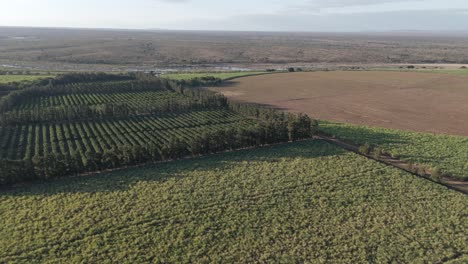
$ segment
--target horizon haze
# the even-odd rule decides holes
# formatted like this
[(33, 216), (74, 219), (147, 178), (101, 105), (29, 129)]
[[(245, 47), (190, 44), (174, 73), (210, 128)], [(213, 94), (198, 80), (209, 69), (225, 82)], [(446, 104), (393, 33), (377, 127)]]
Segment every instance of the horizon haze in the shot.
[(339, 0), (328, 1), (308, 0), (297, 0), (286, 3), (262, 0), (253, 2), (241, 0), (231, 3), (208, 0), (158, 0), (112, 1), (106, 0), (98, 2), (87, 0), (72, 2), (53, 0), (43, 1), (19, 0), (5, 2), (0, 11), (0, 26), (80, 28), (115, 29), (127, 29), (146, 30), (150, 29), (171, 30), (253, 31), (337, 32), (402, 31), (465, 31), (468, 23), (468, 2), (460, 0), (443, 1), (439, 0), (418, 0), (414, 1), (388, 0), (353, 0), (349, 1)]

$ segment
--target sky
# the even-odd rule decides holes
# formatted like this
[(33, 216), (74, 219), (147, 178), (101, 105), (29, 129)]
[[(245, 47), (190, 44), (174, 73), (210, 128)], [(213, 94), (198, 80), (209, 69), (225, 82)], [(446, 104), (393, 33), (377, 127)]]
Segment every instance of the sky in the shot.
[(0, 0), (0, 26), (68, 27), (91, 28), (154, 29), (256, 31), (283, 31), (344, 32), (415, 30), (446, 31), (468, 31), (468, 0), (304, 0), (234, 0), (98, 0)]

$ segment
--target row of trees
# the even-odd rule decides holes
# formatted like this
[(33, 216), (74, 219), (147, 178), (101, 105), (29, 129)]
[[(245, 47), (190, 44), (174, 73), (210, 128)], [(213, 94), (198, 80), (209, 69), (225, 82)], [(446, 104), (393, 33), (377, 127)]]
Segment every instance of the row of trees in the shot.
[(310, 137), (311, 130), (296, 128), (292, 126), (285, 127), (279, 123), (263, 123), (256, 126), (241, 128), (222, 129), (211, 131), (207, 131), (185, 142), (176, 137), (172, 137), (162, 145), (149, 144), (145, 145), (123, 145), (116, 148), (104, 150), (103, 152), (90, 152), (82, 153), (72, 150), (66, 155), (53, 153), (43, 156), (36, 155), (30, 160), (13, 161), (9, 160), (0, 160), (0, 185), (10, 184), (24, 181), (52, 179), (81, 173), (152, 162), (172, 160), (190, 156), (196, 156), (211, 153), (242, 148), (259, 146)]
[(89, 93), (111, 93), (134, 92), (141, 91), (162, 90), (166, 90), (169, 83), (168, 81), (156, 79), (157, 80), (143, 81), (124, 81), (97, 83), (93, 83), (71, 84), (55, 86), (54, 85), (40, 86), (35, 86), (25, 89), (18, 90), (11, 92), (0, 100), (0, 111), (5, 112), (13, 109), (16, 104), (27, 101), (29, 97), (50, 96), (66, 94)]
[(136, 106), (132, 106), (126, 103), (109, 103), (98, 105), (55, 106), (57, 107), (40, 108), (29, 110), (15, 110), (6, 112), (0, 115), (0, 126), (8, 126), (22, 124), (34, 123), (53, 122), (58, 123), (85, 120), (93, 120), (107, 118), (123, 118), (132, 116), (151, 115), (162, 115), (170, 113), (179, 113), (196, 110), (207, 109), (219, 109), (219, 101), (206, 101), (202, 102), (198, 101), (169, 99), (164, 102), (157, 104), (144, 104)]

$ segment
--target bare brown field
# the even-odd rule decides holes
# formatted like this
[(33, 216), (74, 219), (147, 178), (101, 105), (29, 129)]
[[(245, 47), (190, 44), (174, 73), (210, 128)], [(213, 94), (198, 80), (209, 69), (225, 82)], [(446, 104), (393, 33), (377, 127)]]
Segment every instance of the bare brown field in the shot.
[(247, 77), (233, 80), (223, 87), (211, 88), (221, 92), (232, 99), (266, 104), (292, 111), (306, 113), (319, 119), (407, 130), (468, 136), (468, 76), (406, 72), (364, 71), (360, 72), (344, 71), (335, 71), (331, 72), (312, 72), (294, 73)]

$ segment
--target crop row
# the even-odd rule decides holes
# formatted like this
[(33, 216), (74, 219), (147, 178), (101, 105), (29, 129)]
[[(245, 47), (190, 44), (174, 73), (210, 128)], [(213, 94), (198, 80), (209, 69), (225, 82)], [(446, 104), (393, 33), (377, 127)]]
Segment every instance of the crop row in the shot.
[(169, 100), (174, 101), (183, 101), (188, 99), (182, 95), (171, 91), (139, 91), (135, 92), (115, 93), (83, 93), (59, 95), (34, 97), (31, 97), (14, 107), (17, 110), (27, 110), (45, 107), (66, 106), (89, 105), (97, 105), (109, 103), (124, 103), (132, 107), (136, 107), (149, 104), (156, 105), (165, 103)]
[(0, 140), (1, 158), (16, 160), (22, 159), (29, 160), (35, 156), (46, 156), (50, 153), (66, 155), (76, 151), (81, 156), (88, 152), (96, 153), (122, 146), (142, 146), (149, 144), (162, 145), (170, 138), (177, 137), (184, 143), (205, 131), (211, 131), (222, 128), (247, 127), (256, 123), (242, 116), (226, 110), (212, 110), (208, 111), (197, 111), (181, 114), (170, 114), (158, 117), (150, 116), (138, 116), (127, 118), (89, 121), (81, 122), (68, 122), (52, 124), (31, 124), (0, 128)]

